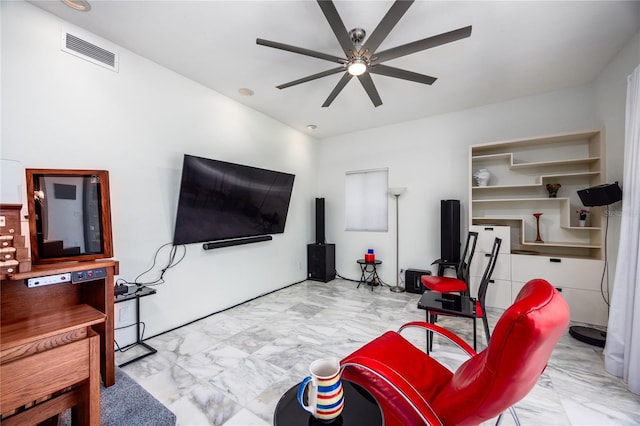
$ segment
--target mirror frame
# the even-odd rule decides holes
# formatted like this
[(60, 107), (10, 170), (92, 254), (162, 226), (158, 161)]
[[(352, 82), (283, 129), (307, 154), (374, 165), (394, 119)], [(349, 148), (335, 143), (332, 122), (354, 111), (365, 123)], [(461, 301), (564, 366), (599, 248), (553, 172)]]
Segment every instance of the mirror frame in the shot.
[[(44, 169), (26, 169), (26, 180), (28, 215), (29, 228), (31, 248), (31, 256), (33, 264), (44, 264), (61, 262), (80, 261), (87, 261), (111, 258), (113, 253), (109, 181), (108, 171), (102, 170)], [(95, 253), (50, 257), (42, 257), (39, 251), (40, 246), (38, 241), (37, 226), (38, 219), (36, 211), (34, 191), (37, 186), (37, 180), (42, 177), (86, 177), (89, 176), (98, 176), (100, 180), (101, 225), (102, 241), (102, 249), (100, 253)]]

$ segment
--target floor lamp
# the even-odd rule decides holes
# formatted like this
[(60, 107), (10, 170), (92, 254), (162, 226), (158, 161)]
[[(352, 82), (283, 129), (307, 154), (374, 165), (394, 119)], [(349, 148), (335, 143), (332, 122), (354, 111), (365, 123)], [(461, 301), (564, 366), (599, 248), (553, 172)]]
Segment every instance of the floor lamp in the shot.
[(400, 195), (406, 191), (406, 187), (399, 187), (395, 188), (389, 188), (388, 192), (395, 197), (396, 215), (396, 279), (396, 285), (389, 288), (393, 292), (399, 293), (405, 291), (405, 289), (399, 286), (399, 278), (400, 274), (399, 267), (399, 217), (398, 200)]

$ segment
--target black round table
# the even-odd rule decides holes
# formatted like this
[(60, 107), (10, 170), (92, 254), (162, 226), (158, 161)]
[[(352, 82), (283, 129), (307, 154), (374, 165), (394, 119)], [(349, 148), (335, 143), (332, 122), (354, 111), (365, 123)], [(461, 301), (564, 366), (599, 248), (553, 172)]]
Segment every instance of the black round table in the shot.
[(372, 292), (374, 287), (380, 285), (381, 281), (378, 275), (377, 270), (378, 265), (382, 264), (382, 260), (367, 261), (364, 259), (358, 259), (357, 262), (361, 268), (361, 277), (359, 281), (358, 288), (361, 284), (365, 284), (371, 287)]
[(299, 383), (292, 387), (281, 397), (276, 407), (274, 415), (274, 426), (297, 426), (301, 425), (316, 426), (358, 426), (363, 425), (372, 426), (383, 425), (383, 418), (382, 413), (378, 404), (374, 397), (362, 387), (352, 382), (342, 379), (344, 398), (344, 408), (340, 416), (331, 422), (322, 421), (316, 419), (299, 405), (297, 399), (297, 395)]

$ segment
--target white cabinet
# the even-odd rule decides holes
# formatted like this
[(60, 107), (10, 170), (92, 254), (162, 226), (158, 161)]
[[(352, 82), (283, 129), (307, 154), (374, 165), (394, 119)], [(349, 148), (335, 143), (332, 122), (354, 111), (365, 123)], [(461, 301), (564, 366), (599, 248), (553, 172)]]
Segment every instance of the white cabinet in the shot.
[(588, 259), (566, 258), (543, 256), (512, 255), (512, 291), (514, 298), (525, 283), (534, 278), (543, 278), (561, 291), (571, 310), (571, 320), (603, 326), (607, 326), (608, 310), (603, 297), (602, 291), (608, 299), (606, 287), (601, 291), (601, 283), (604, 266), (604, 261)]
[(511, 281), (510, 240), (510, 228), (503, 226), (482, 226), (472, 225), (468, 230), (478, 232), (478, 240), (476, 246), (476, 250), (473, 257), (470, 269), (470, 294), (475, 297), (478, 292), (479, 285), (487, 265), (493, 246), (494, 241), (496, 237), (501, 238), (502, 242), (496, 263), (488, 289), (485, 302), (487, 306), (505, 308), (509, 306), (512, 300)]

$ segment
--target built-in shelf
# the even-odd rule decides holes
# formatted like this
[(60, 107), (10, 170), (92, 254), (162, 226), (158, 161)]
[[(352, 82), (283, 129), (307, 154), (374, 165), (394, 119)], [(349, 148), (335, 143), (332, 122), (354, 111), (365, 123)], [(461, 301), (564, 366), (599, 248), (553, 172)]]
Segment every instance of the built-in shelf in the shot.
[[(608, 311), (601, 294), (601, 278), (604, 265), (604, 211), (599, 207), (589, 207), (590, 213), (586, 226), (579, 226), (578, 210), (585, 208), (577, 194), (578, 190), (602, 184), (605, 180), (604, 133), (599, 130), (586, 131), (474, 145), (469, 148), (469, 205), (470, 229), (479, 233), (478, 241), (491, 242), (496, 237), (502, 238), (507, 251), (500, 254), (492, 279), (492, 285), (487, 295), (487, 305), (504, 309), (511, 305), (527, 281), (536, 278), (546, 279), (561, 291), (571, 310), (571, 320), (600, 325), (606, 324)], [(477, 186), (472, 175), (480, 169), (488, 169), (490, 177), (487, 186)], [(561, 185), (556, 197), (550, 198), (546, 184), (557, 183)], [(478, 275), (484, 256), (474, 256), (471, 269)], [(477, 291), (477, 284), (480, 278), (472, 275), (471, 292)], [(539, 225), (533, 213), (541, 213)], [(536, 242), (538, 231), (543, 242)]]
[[(470, 224), (482, 224), (491, 223), (513, 227), (512, 249), (521, 249), (528, 246), (544, 247), (547, 253), (555, 255), (582, 256), (586, 258), (601, 259), (603, 254), (602, 210), (598, 207), (590, 207), (589, 226), (579, 227), (577, 210), (584, 208), (577, 194), (578, 190), (601, 184), (603, 180), (604, 149), (600, 130), (587, 131), (470, 146), (470, 176), (483, 167), (491, 173), (488, 186), (476, 186), (472, 179), (470, 195)], [(543, 238), (553, 242), (535, 243), (536, 221), (532, 213), (542, 213), (540, 225)], [(557, 198), (550, 197), (546, 186), (551, 183), (557, 183), (561, 185)]]

